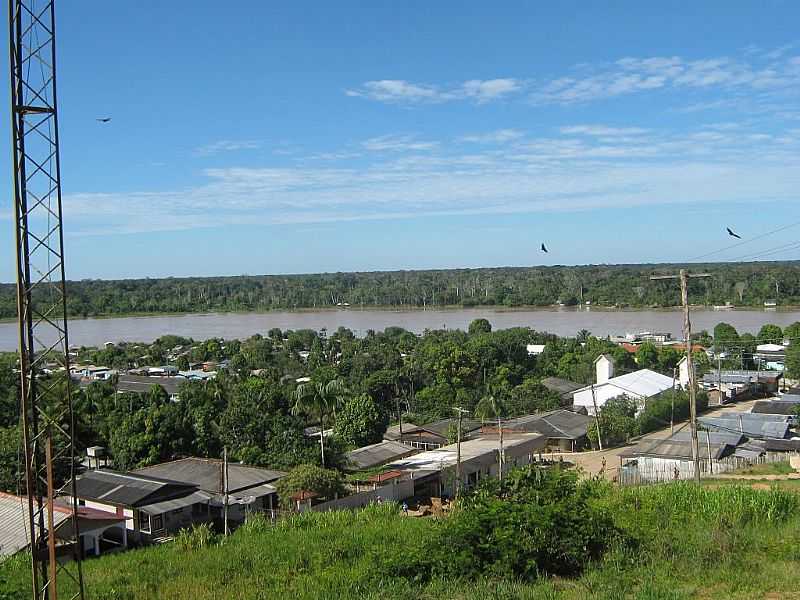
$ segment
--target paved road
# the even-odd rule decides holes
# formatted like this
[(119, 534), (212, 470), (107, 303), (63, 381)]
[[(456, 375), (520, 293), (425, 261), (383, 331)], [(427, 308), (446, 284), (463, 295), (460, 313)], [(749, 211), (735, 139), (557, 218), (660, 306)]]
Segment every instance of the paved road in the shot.
[[(615, 479), (620, 463), (619, 455), (627, 448), (635, 444), (628, 445), (601, 451), (591, 451), (575, 453), (555, 453), (546, 457), (557, 460), (560, 455), (564, 460), (575, 464), (582, 469), (586, 476), (594, 476), (602, 472), (607, 479)], [(750, 400), (713, 409), (706, 412), (702, 416), (719, 416), (734, 413), (749, 412), (757, 400)], [(671, 435), (669, 427), (646, 434), (639, 439), (664, 439)], [(689, 427), (688, 421), (675, 425), (674, 431), (677, 432)], [(605, 469), (603, 469), (603, 462), (605, 458)]]

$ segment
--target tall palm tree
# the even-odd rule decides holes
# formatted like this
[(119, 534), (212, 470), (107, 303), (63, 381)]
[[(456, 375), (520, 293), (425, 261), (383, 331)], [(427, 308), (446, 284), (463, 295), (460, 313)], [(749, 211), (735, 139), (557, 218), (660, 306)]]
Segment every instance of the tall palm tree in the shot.
[(325, 469), (324, 421), (326, 413), (330, 410), (335, 411), (336, 406), (342, 403), (347, 394), (343, 381), (339, 379), (334, 379), (326, 383), (318, 382), (312, 382), (301, 384), (295, 391), (294, 395), (295, 403), (291, 412), (296, 415), (305, 414), (319, 419), (320, 433), (321, 464)]

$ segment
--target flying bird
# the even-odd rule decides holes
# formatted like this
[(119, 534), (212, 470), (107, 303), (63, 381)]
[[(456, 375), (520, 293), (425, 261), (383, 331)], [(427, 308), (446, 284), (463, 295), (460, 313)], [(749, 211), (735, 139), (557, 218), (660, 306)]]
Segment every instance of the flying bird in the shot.
[(739, 235), (730, 229), (732, 228), (727, 227), (727, 232), (729, 235), (738, 239), (742, 239), (740, 235)]
[(111, 118), (107, 117), (103, 118), (97, 118), (96, 120), (99, 122), (103, 123), (107, 123), (111, 121)]
[(549, 251), (544, 243), (542, 243), (541, 246), (541, 251), (545, 253), (549, 253)]

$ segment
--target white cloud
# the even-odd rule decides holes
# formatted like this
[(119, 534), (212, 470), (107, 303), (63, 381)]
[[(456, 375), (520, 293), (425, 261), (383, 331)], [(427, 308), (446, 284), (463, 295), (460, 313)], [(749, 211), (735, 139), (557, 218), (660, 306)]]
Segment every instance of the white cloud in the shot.
[(488, 133), (468, 135), (458, 138), (459, 141), (484, 144), (500, 144), (516, 140), (525, 136), (522, 131), (515, 129), (500, 129)]
[(404, 80), (385, 80), (367, 81), (357, 89), (346, 89), (346, 95), (353, 97), (362, 97), (384, 102), (412, 104), (425, 103), (437, 103), (456, 100), (472, 100), (479, 104), (499, 99), (521, 89), (521, 84), (517, 79), (503, 78), (498, 78), (487, 80), (469, 80), (455, 86), (450, 87), (416, 83), (412, 83)]
[(747, 123), (734, 130), (725, 124), (680, 133), (660, 130), (632, 131), (607, 125), (576, 125), (564, 128), (552, 137), (516, 138), (508, 145), (481, 147), (464, 154), (462, 137), (447, 145), (417, 140), (410, 136), (385, 136), (364, 142), (374, 150), (362, 157), (365, 167), (300, 164), (296, 167), (216, 168), (204, 170), (204, 180), (190, 188), (156, 192), (71, 194), (64, 197), (65, 214), (75, 234), (122, 233), (246, 225), (378, 220), (447, 215), (507, 214), (564, 210), (593, 210), (609, 207), (664, 205), (673, 203), (758, 202), (771, 199), (796, 204), (800, 187), (800, 132), (787, 129), (776, 135)]
[(501, 97), (507, 95), (520, 89), (520, 83), (514, 79), (502, 78), (504, 79), (478, 80), (470, 80), (461, 85), (461, 89), (464, 95), (469, 98), (475, 98), (480, 103), (484, 103)]
[(220, 140), (194, 149), (194, 154), (198, 156), (209, 156), (222, 153), (246, 150), (252, 150), (261, 148), (262, 142), (251, 140), (241, 140), (237, 141), (231, 140)]
[[(391, 103), (412, 104), (469, 101), (482, 104), (524, 93), (534, 104), (576, 104), (658, 90), (682, 90), (696, 93), (713, 91), (722, 92), (738, 91), (756, 94), (796, 89), (800, 84), (800, 56), (790, 55), (795, 45), (787, 45), (770, 51), (759, 49), (745, 49), (739, 57), (718, 57), (698, 59), (687, 59), (679, 56), (625, 57), (610, 63), (576, 65), (568, 74), (538, 81), (528, 78), (508, 78), (474, 79), (455, 84), (417, 83), (405, 80), (388, 79), (368, 81), (357, 88), (345, 91), (348, 95)], [(716, 101), (732, 102), (731, 97)], [(701, 105), (694, 99), (694, 106)], [(707, 99), (700, 102), (714, 102)]]
[(560, 128), (561, 134), (576, 135), (599, 136), (611, 137), (620, 136), (634, 136), (649, 133), (649, 129), (634, 127), (614, 127), (603, 125), (577, 125), (573, 126), (568, 126)]
[(421, 141), (410, 135), (387, 135), (369, 139), (362, 142), (362, 146), (367, 150), (376, 152), (395, 151), (423, 151), (435, 149), (440, 143), (433, 141)]
[(430, 86), (414, 84), (404, 80), (380, 80), (365, 82), (359, 90), (347, 90), (346, 95), (356, 97), (367, 97), (376, 100), (387, 102), (409, 102), (436, 101), (440, 100), (440, 92)]

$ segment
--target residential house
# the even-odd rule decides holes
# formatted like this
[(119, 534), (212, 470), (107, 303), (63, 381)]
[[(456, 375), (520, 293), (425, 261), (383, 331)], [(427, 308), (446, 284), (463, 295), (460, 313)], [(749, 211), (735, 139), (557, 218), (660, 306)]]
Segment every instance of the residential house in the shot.
[(111, 513), (125, 519), (127, 541), (146, 543), (175, 532), (194, 523), (208, 520), (211, 496), (198, 490), (196, 486), (142, 475), (102, 470), (92, 470), (77, 476), (73, 493), (80, 506)]
[(753, 355), (753, 359), (764, 369), (772, 371), (784, 371), (786, 356), (786, 347), (781, 344), (768, 343), (766, 344), (761, 344), (756, 347), (756, 351)]
[(345, 455), (347, 462), (347, 470), (354, 471), (358, 471), (370, 469), (401, 459), (419, 452), (419, 450), (408, 445), (395, 441), (390, 441), (384, 440), (384, 441), (359, 448), (349, 452)]
[[(404, 424), (401, 442), (415, 448), (426, 449), (424, 450), (439, 448), (449, 444), (457, 427), (458, 419), (451, 418), (413, 427), (408, 427)], [(468, 419), (463, 419), (461, 424), (462, 440), (474, 437), (478, 434), (481, 426), (480, 422)]]
[(778, 371), (727, 370), (714, 370), (704, 375), (702, 381), (703, 388), (707, 390), (719, 390), (723, 396), (723, 402), (730, 401), (738, 401), (773, 394), (777, 394), (780, 380), (784, 375)]
[(527, 344), (526, 348), (529, 356), (537, 356), (543, 353), (546, 347), (544, 344)]
[(573, 405), (573, 393), (584, 386), (568, 380), (555, 377), (548, 377), (541, 380), (541, 384), (549, 390), (559, 394), (562, 405)]
[[(272, 485), (285, 475), (284, 472), (234, 463), (228, 463), (228, 486), (229, 520), (236, 522), (243, 521), (247, 512), (271, 510), (278, 507), (277, 489)], [(193, 486), (210, 497), (210, 513), (212, 517), (220, 517), (224, 501), (223, 470), (223, 460), (215, 459), (190, 457), (145, 467), (132, 472), (134, 475), (152, 477)]]
[(408, 430), (415, 429), (419, 426), (411, 422), (402, 422), (402, 424), (398, 423), (398, 424), (389, 426), (383, 436), (383, 440), (395, 441), (399, 441), (401, 437), (401, 427), (404, 432)]
[[(127, 547), (125, 519), (112, 513), (79, 506), (77, 513), (78, 526), (84, 555), (89, 554), (99, 555), (103, 552)], [(29, 507), (27, 498), (0, 492), (0, 561), (18, 552), (29, 548), (30, 532), (28, 528), (29, 518)], [(60, 541), (70, 540), (74, 537), (71, 520), (72, 508), (57, 500), (54, 504), (53, 518), (56, 538)]]
[[(554, 451), (573, 452), (585, 446), (588, 428), (593, 421), (593, 417), (561, 409), (557, 409), (502, 421), (501, 426), (504, 434), (529, 433), (539, 433), (546, 437), (546, 448)], [(487, 422), (481, 429), (482, 433), (499, 434), (499, 428), (497, 423)]]
[(627, 397), (637, 402), (639, 409), (643, 408), (647, 399), (658, 395), (674, 386), (673, 378), (662, 375), (649, 369), (645, 369), (615, 377), (613, 358), (605, 354), (600, 356), (595, 360), (596, 376), (596, 384), (584, 387), (576, 391), (573, 396), (574, 407), (579, 410), (585, 410), (587, 414), (594, 416), (596, 409), (600, 410), (609, 400), (623, 396)]
[[(422, 452), (388, 464), (387, 470), (398, 471), (408, 475), (414, 481), (413, 496), (452, 496), (455, 492), (457, 485), (458, 444), (450, 444), (436, 449)], [(462, 489), (470, 489), (486, 478), (498, 476), (500, 464), (499, 436), (482, 436), (461, 442), (460, 447), (462, 482)], [(546, 444), (546, 439), (542, 434), (530, 433), (503, 437), (504, 471), (531, 463)]]

